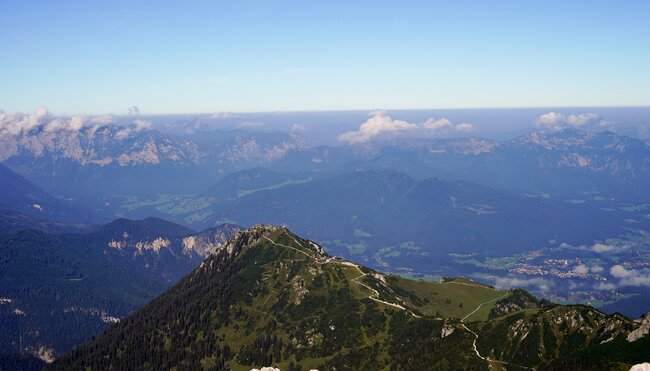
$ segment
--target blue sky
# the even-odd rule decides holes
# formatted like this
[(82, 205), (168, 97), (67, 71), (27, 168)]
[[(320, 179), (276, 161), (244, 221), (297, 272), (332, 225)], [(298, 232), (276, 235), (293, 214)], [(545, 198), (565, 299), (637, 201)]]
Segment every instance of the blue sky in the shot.
[(143, 114), (230, 111), (297, 111), (320, 110), (497, 107), (650, 106), (650, 1), (294, 1), (63, 1), (0, 0), (0, 110), (31, 112), (41, 104), (58, 114), (87, 113), (126, 113), (129, 106), (138, 106)]

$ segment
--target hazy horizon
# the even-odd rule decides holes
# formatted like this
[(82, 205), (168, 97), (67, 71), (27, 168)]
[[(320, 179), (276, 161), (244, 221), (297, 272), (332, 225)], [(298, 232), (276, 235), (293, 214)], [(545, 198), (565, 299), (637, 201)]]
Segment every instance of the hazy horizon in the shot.
[[(650, 133), (650, 107), (575, 107), (452, 109), (372, 110), (277, 112), (222, 112), (183, 114), (150, 114), (134, 106), (127, 109), (130, 113), (114, 115), (65, 115), (49, 111), (44, 106), (30, 112), (0, 114), (0, 134), (7, 134), (22, 126), (32, 131), (32, 122), (44, 125), (59, 118), (81, 121), (83, 126), (92, 125), (96, 120), (119, 125), (137, 125), (139, 129), (157, 129), (183, 135), (191, 134), (196, 131), (241, 129), (253, 132), (267, 132), (280, 131), (297, 133), (311, 145), (353, 144), (376, 139), (396, 137), (417, 137), (442, 138), (473, 136), (502, 140), (511, 139), (534, 130), (557, 130), (561, 128), (580, 128), (598, 131), (612, 130), (625, 135), (647, 139)], [(365, 123), (366, 127), (365, 135), (359, 131)], [(196, 119), (201, 125), (196, 128)]]

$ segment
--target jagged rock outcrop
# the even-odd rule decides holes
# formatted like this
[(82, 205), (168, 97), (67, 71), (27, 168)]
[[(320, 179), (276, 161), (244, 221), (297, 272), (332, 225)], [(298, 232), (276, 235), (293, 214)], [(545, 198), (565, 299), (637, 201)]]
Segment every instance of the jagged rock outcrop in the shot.
[(183, 254), (197, 254), (202, 257), (205, 257), (213, 253), (237, 233), (240, 229), (238, 226), (230, 224), (224, 224), (217, 227), (208, 229), (203, 231), (198, 234), (186, 237), (183, 240)]
[(627, 341), (634, 342), (642, 338), (647, 335), (650, 331), (650, 313), (648, 313), (636, 322), (639, 323), (639, 327), (629, 333), (627, 337)]

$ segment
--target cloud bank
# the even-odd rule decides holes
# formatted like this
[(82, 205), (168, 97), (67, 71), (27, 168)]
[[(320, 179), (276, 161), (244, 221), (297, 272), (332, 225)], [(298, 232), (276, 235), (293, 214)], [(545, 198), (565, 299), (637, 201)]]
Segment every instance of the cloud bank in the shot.
[[(14, 140), (23, 136), (34, 136), (38, 137), (59, 134), (73, 135), (82, 131), (88, 133), (91, 138), (100, 127), (111, 126), (115, 124), (115, 117), (111, 115), (90, 116), (78, 115), (67, 117), (54, 117), (46, 107), (39, 107), (32, 114), (16, 113), (9, 114), (0, 110), (0, 138), (14, 138)], [(135, 133), (138, 133), (152, 128), (152, 124), (150, 121), (137, 118), (131, 124), (122, 126), (116, 126), (115, 138), (119, 140), (125, 139)]]
[(600, 282), (594, 287), (598, 290), (605, 291), (609, 291), (614, 290), (618, 287), (615, 284), (611, 283)]
[(125, 139), (129, 137), (134, 133), (138, 133), (144, 130), (149, 130), (152, 126), (151, 121), (139, 119), (135, 119), (132, 126), (125, 126), (119, 131), (115, 134), (116, 139), (121, 140)]
[(366, 142), (379, 136), (403, 133), (416, 130), (419, 126), (400, 120), (394, 120), (383, 111), (382, 110), (378, 110), (371, 113), (369, 119), (360, 126), (358, 130), (344, 133), (339, 136), (339, 140), (353, 144)]
[(462, 123), (458, 125), (455, 128), (456, 131), (465, 132), (470, 132), (474, 131), (474, 128), (472, 124), (466, 123)]
[(452, 125), (451, 121), (445, 118), (442, 118), (437, 120), (433, 118), (430, 118), (421, 125), (424, 129), (436, 131), (447, 130), (452, 127)]
[(584, 264), (579, 264), (574, 267), (572, 271), (575, 273), (580, 274), (597, 273), (602, 273), (605, 269), (601, 266), (597, 265), (590, 267)]
[(540, 291), (544, 292), (548, 291), (551, 285), (551, 281), (541, 278), (529, 278), (529, 279), (510, 276), (506, 277), (495, 277), (495, 287), (499, 289), (506, 289), (514, 287), (527, 288), (535, 288)]
[(370, 118), (360, 125), (359, 129), (341, 134), (338, 139), (349, 144), (356, 144), (365, 143), (378, 138), (387, 137), (391, 137), (416, 133), (425, 135), (429, 135), (447, 132), (453, 128), (459, 132), (470, 132), (475, 129), (470, 123), (464, 123), (454, 126), (451, 121), (445, 118), (436, 119), (431, 117), (424, 122), (419, 124), (410, 123), (403, 120), (393, 120), (384, 110), (377, 110), (370, 113)]
[(583, 264), (578, 264), (580, 265), (575, 266), (573, 270), (574, 273), (581, 274), (585, 274), (589, 273), (589, 267)]
[(593, 245), (592, 250), (595, 252), (601, 253), (604, 252), (608, 252), (614, 250), (615, 248), (614, 246), (597, 243)]
[(618, 285), (622, 287), (625, 286), (646, 287), (650, 287), (650, 269), (628, 269), (621, 265), (615, 265), (610, 268), (610, 273), (612, 277), (619, 279)]
[(593, 113), (570, 114), (568, 115), (556, 112), (549, 112), (539, 116), (536, 121), (537, 126), (541, 129), (545, 129), (553, 131), (558, 131), (567, 128), (577, 128), (589, 125), (605, 126), (610, 123), (599, 116)]
[(0, 111), (0, 135), (4, 135), (15, 136), (28, 133), (39, 126), (43, 125), (51, 116), (49, 111), (44, 107), (38, 107), (33, 114), (29, 115), (20, 113), (8, 114), (3, 111)]

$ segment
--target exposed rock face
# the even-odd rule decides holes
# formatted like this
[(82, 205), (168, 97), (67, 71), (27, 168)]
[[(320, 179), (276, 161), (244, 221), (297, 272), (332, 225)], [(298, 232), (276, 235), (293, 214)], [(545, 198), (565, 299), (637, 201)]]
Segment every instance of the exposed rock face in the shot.
[(268, 162), (283, 157), (289, 151), (304, 148), (304, 143), (299, 140), (289, 140), (276, 143), (266, 143), (260, 142), (257, 138), (244, 136), (235, 137), (233, 145), (228, 147), (217, 156), (221, 161), (225, 160), (229, 162), (248, 162), (259, 161)]
[(454, 333), (455, 329), (455, 328), (453, 325), (445, 323), (443, 326), (441, 333), (441, 337), (444, 338)]
[(128, 237), (125, 237), (124, 240), (115, 240), (113, 239), (108, 242), (108, 247), (118, 250), (124, 250), (130, 248), (134, 249), (134, 255), (142, 255), (145, 251), (150, 250), (156, 254), (160, 253), (162, 248), (170, 248), (172, 242), (168, 239), (160, 236), (150, 241), (138, 241), (136, 242), (128, 240)]
[(206, 230), (196, 235), (187, 237), (183, 239), (183, 253), (187, 255), (196, 254), (202, 257), (205, 257), (213, 253), (218, 249), (240, 230), (238, 226), (230, 224), (224, 224), (217, 227)]
[(648, 313), (639, 320), (640, 324), (638, 328), (628, 334), (627, 341), (632, 342), (636, 341), (642, 338), (650, 332), (650, 313)]
[(539, 308), (548, 304), (549, 303), (543, 300), (541, 301), (529, 293), (521, 289), (514, 289), (509, 297), (506, 298), (497, 302), (491, 310), (489, 317), (494, 318), (527, 309)]
[[(485, 353), (495, 352), (498, 358), (502, 359), (510, 357), (517, 359), (523, 347), (529, 349), (529, 357), (537, 357), (541, 362), (543, 359), (552, 360), (560, 358), (579, 347), (587, 347), (607, 344), (615, 340), (619, 341), (626, 338), (631, 331), (638, 327), (633, 322), (618, 314), (608, 315), (590, 307), (578, 305), (574, 306), (547, 305), (541, 308), (521, 310), (527, 306), (515, 312), (497, 317), (482, 329), (483, 333), (479, 336), (478, 343), (479, 350)], [(513, 300), (505, 300), (508, 308), (520, 302), (521, 297)], [(506, 334), (507, 343), (489, 334)], [(503, 304), (498, 311), (503, 313)]]
[(170, 240), (162, 237), (159, 237), (149, 242), (147, 241), (135, 243), (137, 244), (135, 246), (138, 251), (138, 253), (142, 253), (143, 250), (151, 250), (158, 254), (161, 248), (168, 248), (171, 244)]
[(153, 165), (165, 161), (193, 164), (198, 163), (200, 156), (197, 146), (193, 142), (175, 139), (170, 136), (151, 130), (151, 123), (145, 120), (137, 119), (127, 125), (117, 125), (113, 116), (88, 117), (76, 116), (68, 118), (53, 117), (43, 108), (31, 115), (21, 114), (0, 114), (0, 162), (14, 156), (49, 157), (55, 162), (63, 159), (70, 160), (83, 166), (92, 164), (100, 166), (104, 166), (114, 163), (124, 166), (143, 164)]
[(51, 363), (56, 359), (54, 355), (55, 354), (54, 349), (42, 346), (32, 351), (32, 354), (39, 358), (47, 363)]
[(111, 324), (114, 323), (118, 323), (121, 319), (118, 317), (112, 316), (108, 314), (105, 310), (100, 309), (91, 307), (90, 308), (74, 306), (62, 309), (64, 313), (79, 312), (95, 316), (100, 318), (102, 322)]
[(166, 162), (194, 166), (199, 165), (208, 160), (219, 164), (268, 163), (283, 157), (290, 151), (306, 148), (302, 137), (284, 133), (269, 135), (262, 137), (246, 132), (221, 135), (231, 139), (216, 146), (205, 145), (200, 146), (194, 141), (163, 133), (154, 129), (149, 121), (137, 119), (130, 123), (117, 123), (113, 116), (92, 117), (76, 116), (69, 118), (56, 118), (46, 111), (29, 115), (0, 113), (0, 162), (14, 157), (37, 158), (49, 158), (53, 163), (68, 160), (81, 166), (94, 165), (104, 167), (113, 164), (122, 167), (141, 165), (156, 165)]
[(650, 148), (650, 142), (618, 135), (612, 132), (595, 132), (579, 130), (566, 130), (558, 132), (550, 133), (537, 132), (517, 138), (507, 143), (513, 149), (520, 149), (535, 153), (539, 161), (549, 167), (565, 168), (569, 167), (585, 169), (601, 172), (622, 173), (633, 169), (647, 171), (650, 164), (646, 156), (629, 156), (636, 152), (647, 152)]

